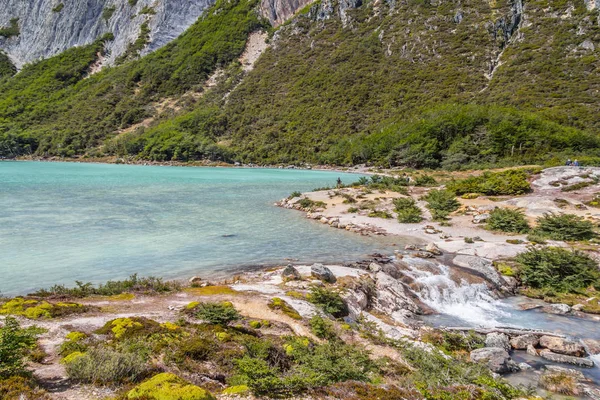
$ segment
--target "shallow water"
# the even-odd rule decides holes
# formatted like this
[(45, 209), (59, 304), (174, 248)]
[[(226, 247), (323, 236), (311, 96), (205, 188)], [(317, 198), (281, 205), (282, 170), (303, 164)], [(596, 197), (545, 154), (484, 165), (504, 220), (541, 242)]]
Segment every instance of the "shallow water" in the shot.
[[(304, 191), (335, 184), (337, 177), (348, 183), (358, 179), (358, 175), (333, 172), (265, 169), (203, 168), (115, 165), (78, 163), (0, 162), (0, 293), (15, 294), (59, 283), (71, 284), (76, 280), (98, 282), (126, 277), (132, 273), (161, 276), (168, 278), (212, 274), (221, 269), (231, 270), (235, 267), (284, 263), (288, 258), (303, 261), (341, 261), (359, 258), (375, 251), (391, 251), (390, 240), (372, 239), (334, 229), (306, 219), (298, 212), (274, 207), (273, 203), (295, 190)], [(393, 240), (401, 246), (400, 239)]]

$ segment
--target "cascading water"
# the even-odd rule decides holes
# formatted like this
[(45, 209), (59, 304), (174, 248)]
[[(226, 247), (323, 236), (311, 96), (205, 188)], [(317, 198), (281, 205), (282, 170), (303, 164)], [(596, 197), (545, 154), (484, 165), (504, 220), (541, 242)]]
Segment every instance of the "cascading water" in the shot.
[(414, 280), (415, 286), (420, 289), (414, 292), (422, 302), (439, 313), (449, 317), (453, 317), (457, 319), (456, 323), (463, 321), (476, 326), (489, 327), (501, 325), (498, 319), (509, 315), (505, 305), (498, 299), (485, 283), (470, 283), (463, 279), (453, 279), (450, 267), (440, 264), (428, 263), (424, 264), (422, 260), (407, 258), (402, 259), (411, 269), (403, 272)]

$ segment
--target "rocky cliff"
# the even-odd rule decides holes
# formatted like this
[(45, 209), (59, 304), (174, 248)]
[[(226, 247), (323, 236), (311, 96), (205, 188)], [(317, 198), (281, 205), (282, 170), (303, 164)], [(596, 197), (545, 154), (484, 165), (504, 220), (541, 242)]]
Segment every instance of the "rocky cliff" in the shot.
[(107, 33), (113, 33), (115, 40), (107, 44), (107, 57), (103, 64), (112, 64), (116, 59), (127, 51), (128, 46), (140, 37), (143, 24), (148, 30), (141, 55), (155, 50), (177, 37), (191, 25), (214, 0), (89, 0), (85, 1), (67, 0), (0, 0), (0, 27), (5, 28), (17, 25), (18, 30), (8, 37), (0, 35), (0, 49), (3, 49), (17, 67), (42, 58), (46, 58), (62, 52), (71, 47), (88, 44)]

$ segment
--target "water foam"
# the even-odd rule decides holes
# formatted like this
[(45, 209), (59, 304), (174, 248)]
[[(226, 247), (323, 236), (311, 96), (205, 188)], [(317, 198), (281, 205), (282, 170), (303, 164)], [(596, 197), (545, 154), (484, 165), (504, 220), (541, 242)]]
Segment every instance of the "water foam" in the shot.
[(406, 271), (407, 275), (414, 279), (420, 289), (415, 293), (423, 303), (439, 313), (454, 317), (473, 325), (485, 327), (490, 327), (502, 325), (498, 319), (509, 315), (504, 304), (496, 298), (484, 283), (476, 284), (469, 283), (465, 280), (456, 281), (452, 279), (450, 267), (442, 264), (435, 265), (431, 264), (427, 270), (421, 269), (406, 259), (411, 267), (411, 271)]

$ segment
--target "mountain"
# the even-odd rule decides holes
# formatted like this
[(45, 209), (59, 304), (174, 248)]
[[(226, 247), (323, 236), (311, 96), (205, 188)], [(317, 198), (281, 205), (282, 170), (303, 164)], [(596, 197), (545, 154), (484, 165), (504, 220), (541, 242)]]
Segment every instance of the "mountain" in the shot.
[(502, 1), (392, 0), (323, 0), (312, 4), (296, 0), (221, 0), (209, 8), (181, 36), (155, 51), (151, 41), (133, 41), (134, 50), (120, 54), (119, 65), (100, 68), (113, 54), (120, 33), (107, 30), (87, 46), (73, 47), (54, 57), (24, 67), (16, 76), (0, 78), (0, 155), (77, 156), (113, 155), (164, 161), (202, 159), (267, 163), (296, 162), (319, 162), (345, 164), (368, 162), (416, 167), (455, 168), (477, 165), (497, 165), (536, 162), (560, 162), (564, 156), (587, 156), (590, 163), (600, 161), (599, 72), (600, 21), (597, 4), (591, 0)]

